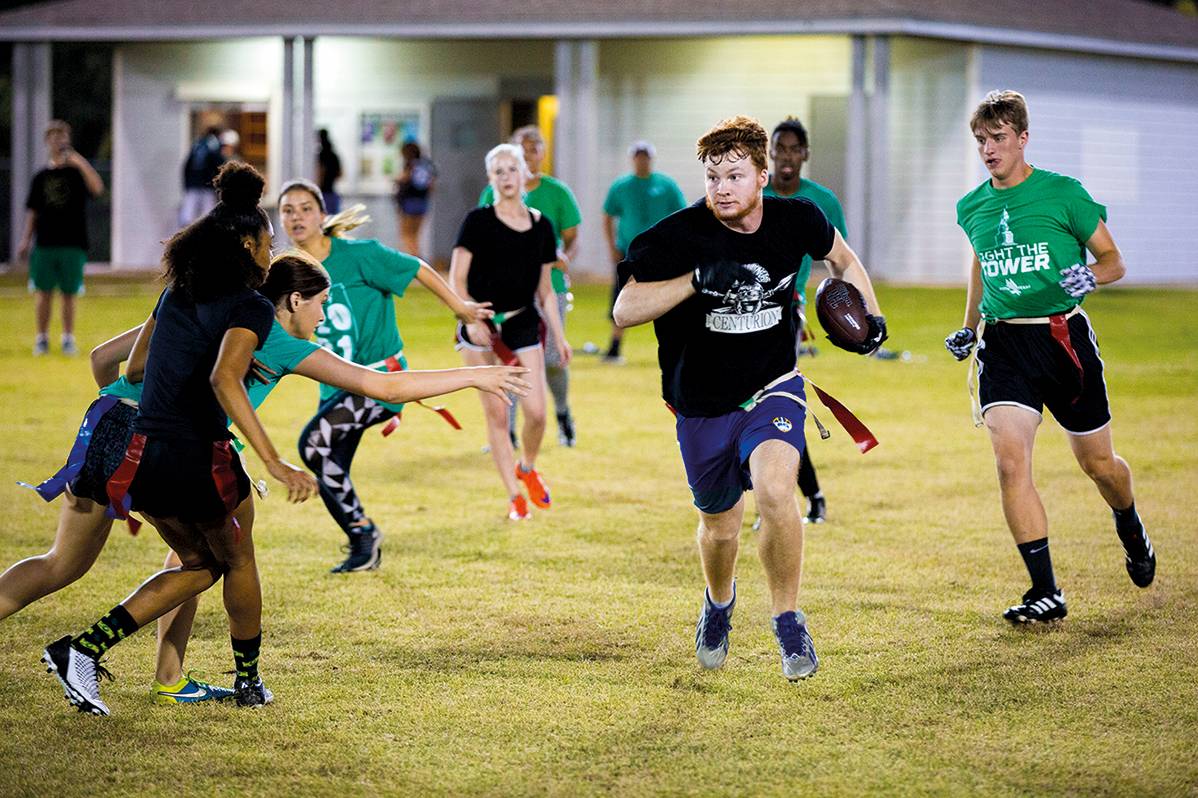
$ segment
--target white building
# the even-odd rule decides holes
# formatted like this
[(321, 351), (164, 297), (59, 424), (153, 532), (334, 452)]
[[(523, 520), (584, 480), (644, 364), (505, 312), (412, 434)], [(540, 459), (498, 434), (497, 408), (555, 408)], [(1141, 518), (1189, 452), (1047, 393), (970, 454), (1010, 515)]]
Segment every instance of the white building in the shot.
[[(427, 144), (442, 173), (428, 234), (433, 257), (446, 257), (460, 219), (484, 183), (481, 154), (507, 132), (519, 108), (540, 102), (542, 120), (555, 118), (553, 172), (573, 186), (584, 212), (579, 270), (608, 274), (600, 220), (602, 199), (609, 182), (628, 168), (625, 150), (633, 139), (647, 138), (658, 146), (658, 168), (674, 176), (692, 198), (702, 194), (702, 173), (694, 159), (694, 141), (712, 122), (739, 112), (759, 117), (768, 128), (787, 115), (798, 115), (811, 131), (813, 156), (807, 173), (838, 191), (847, 209), (850, 239), (875, 274), (896, 282), (960, 282), (970, 251), (955, 223), (955, 201), (984, 178), (966, 122), (977, 101), (991, 88), (1014, 88), (1028, 96), (1031, 114), (1030, 162), (1078, 177), (1109, 210), (1109, 224), (1130, 266), (1128, 282), (1198, 282), (1198, 226), (1192, 222), (1198, 186), (1198, 20), (1137, 0), (1048, 1), (995, 4), (867, 0), (731, 3), (714, 0), (661, 0), (650, 9), (629, 0), (597, 0), (586, 5), (553, 0), (524, 8), (489, 0), (399, 4), (370, 0), (322, 4), (270, 2), (208, 6), (172, 1), (65, 0), (0, 13), (0, 38), (18, 43), (14, 50), (14, 162), (40, 160), (40, 131), (49, 114), (48, 41), (114, 41), (113, 263), (153, 267), (173, 227), (181, 193), (179, 174), (199, 110), (229, 107), (265, 116), (267, 176), (272, 186), (313, 170), (314, 129), (329, 127), (346, 167), (340, 193), (369, 203), (380, 239), (396, 241), (387, 174), (396, 165), (378, 126), (397, 125)], [(27, 175), (13, 173), (14, 214), (20, 214)]]

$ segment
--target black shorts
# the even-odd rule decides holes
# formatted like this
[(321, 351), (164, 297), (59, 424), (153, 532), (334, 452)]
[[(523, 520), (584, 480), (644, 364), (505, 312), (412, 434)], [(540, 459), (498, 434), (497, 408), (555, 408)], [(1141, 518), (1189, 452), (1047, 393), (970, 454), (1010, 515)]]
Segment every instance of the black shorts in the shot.
[[(534, 348), (542, 343), (541, 326), (541, 317), (534, 307), (530, 306), (514, 316), (507, 319), (498, 327), (502, 342), (513, 352)], [(482, 346), (470, 340), (464, 326), (459, 322), (456, 329), (455, 348), (476, 351), (490, 351), (490, 347)]]
[(82, 470), (69, 484), (70, 492), (77, 497), (89, 499), (103, 505), (108, 505), (107, 482), (123, 460), (132, 435), (133, 423), (137, 413), (137, 408), (119, 401), (103, 415), (97, 423), (87, 450)]
[(1042, 415), (1045, 406), (1063, 428), (1072, 434), (1084, 434), (1097, 431), (1107, 425), (1111, 418), (1097, 339), (1088, 317), (1083, 311), (1067, 319), (1071, 344), (1082, 366), (1082, 376), (1062, 345), (1053, 338), (1048, 324), (1016, 324), (1000, 322), (986, 326), (977, 354), (979, 366), (979, 396), (983, 415), (991, 407), (1003, 405), (1020, 406)]
[(250, 481), (230, 441), (194, 441), (147, 436), (140, 462), (129, 489), (134, 509), (147, 515), (164, 518), (176, 518), (184, 522), (215, 522), (231, 514), (249, 495)]

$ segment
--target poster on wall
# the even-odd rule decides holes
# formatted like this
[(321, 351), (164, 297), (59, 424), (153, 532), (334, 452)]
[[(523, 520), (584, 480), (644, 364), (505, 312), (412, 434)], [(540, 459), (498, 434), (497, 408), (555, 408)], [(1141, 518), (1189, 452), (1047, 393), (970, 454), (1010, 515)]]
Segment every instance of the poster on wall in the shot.
[(394, 181), (402, 169), (401, 147), (407, 141), (418, 139), (421, 127), (421, 116), (418, 110), (381, 112), (363, 112), (360, 117), (359, 134), (359, 168), (358, 191), (365, 193), (389, 194), (393, 191)]

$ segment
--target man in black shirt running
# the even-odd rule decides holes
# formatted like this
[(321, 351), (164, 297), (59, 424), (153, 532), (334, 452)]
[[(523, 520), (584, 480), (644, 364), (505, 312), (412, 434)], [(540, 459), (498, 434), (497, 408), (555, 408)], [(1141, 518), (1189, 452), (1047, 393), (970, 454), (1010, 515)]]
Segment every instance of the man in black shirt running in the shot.
[(771, 594), (773, 626), (782, 655), (783, 674), (791, 681), (811, 676), (819, 665), (804, 614), (797, 605), (802, 560), (803, 526), (793, 488), (804, 444), (805, 382), (795, 369), (796, 320), (791, 308), (795, 277), (805, 256), (828, 261), (833, 273), (860, 288), (869, 308), (869, 338), (859, 353), (872, 352), (886, 338), (885, 325), (864, 266), (823, 214), (810, 200), (761, 197), (768, 178), (766, 132), (756, 120), (740, 116), (720, 122), (698, 141), (698, 156), (706, 171), (706, 200), (668, 217), (633, 240), (621, 269), (629, 280), (617, 299), (613, 318), (622, 328), (654, 321), (664, 398), (677, 415), (677, 433), (689, 485), (700, 513), (698, 540), (707, 589), (696, 632), (696, 653), (703, 668), (720, 668), (726, 659), (735, 595), (734, 574), (744, 507), (743, 491), (754, 488), (762, 521), (759, 552)]

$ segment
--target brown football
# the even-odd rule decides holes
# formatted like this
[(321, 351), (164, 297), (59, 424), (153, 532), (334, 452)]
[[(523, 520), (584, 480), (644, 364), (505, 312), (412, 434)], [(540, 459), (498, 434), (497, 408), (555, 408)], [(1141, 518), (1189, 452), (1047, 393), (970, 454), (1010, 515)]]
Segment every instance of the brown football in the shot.
[(817, 288), (815, 305), (818, 319), (828, 338), (835, 345), (853, 351), (867, 339), (869, 332), (868, 313), (863, 296), (857, 288), (848, 282), (830, 277), (823, 280)]

